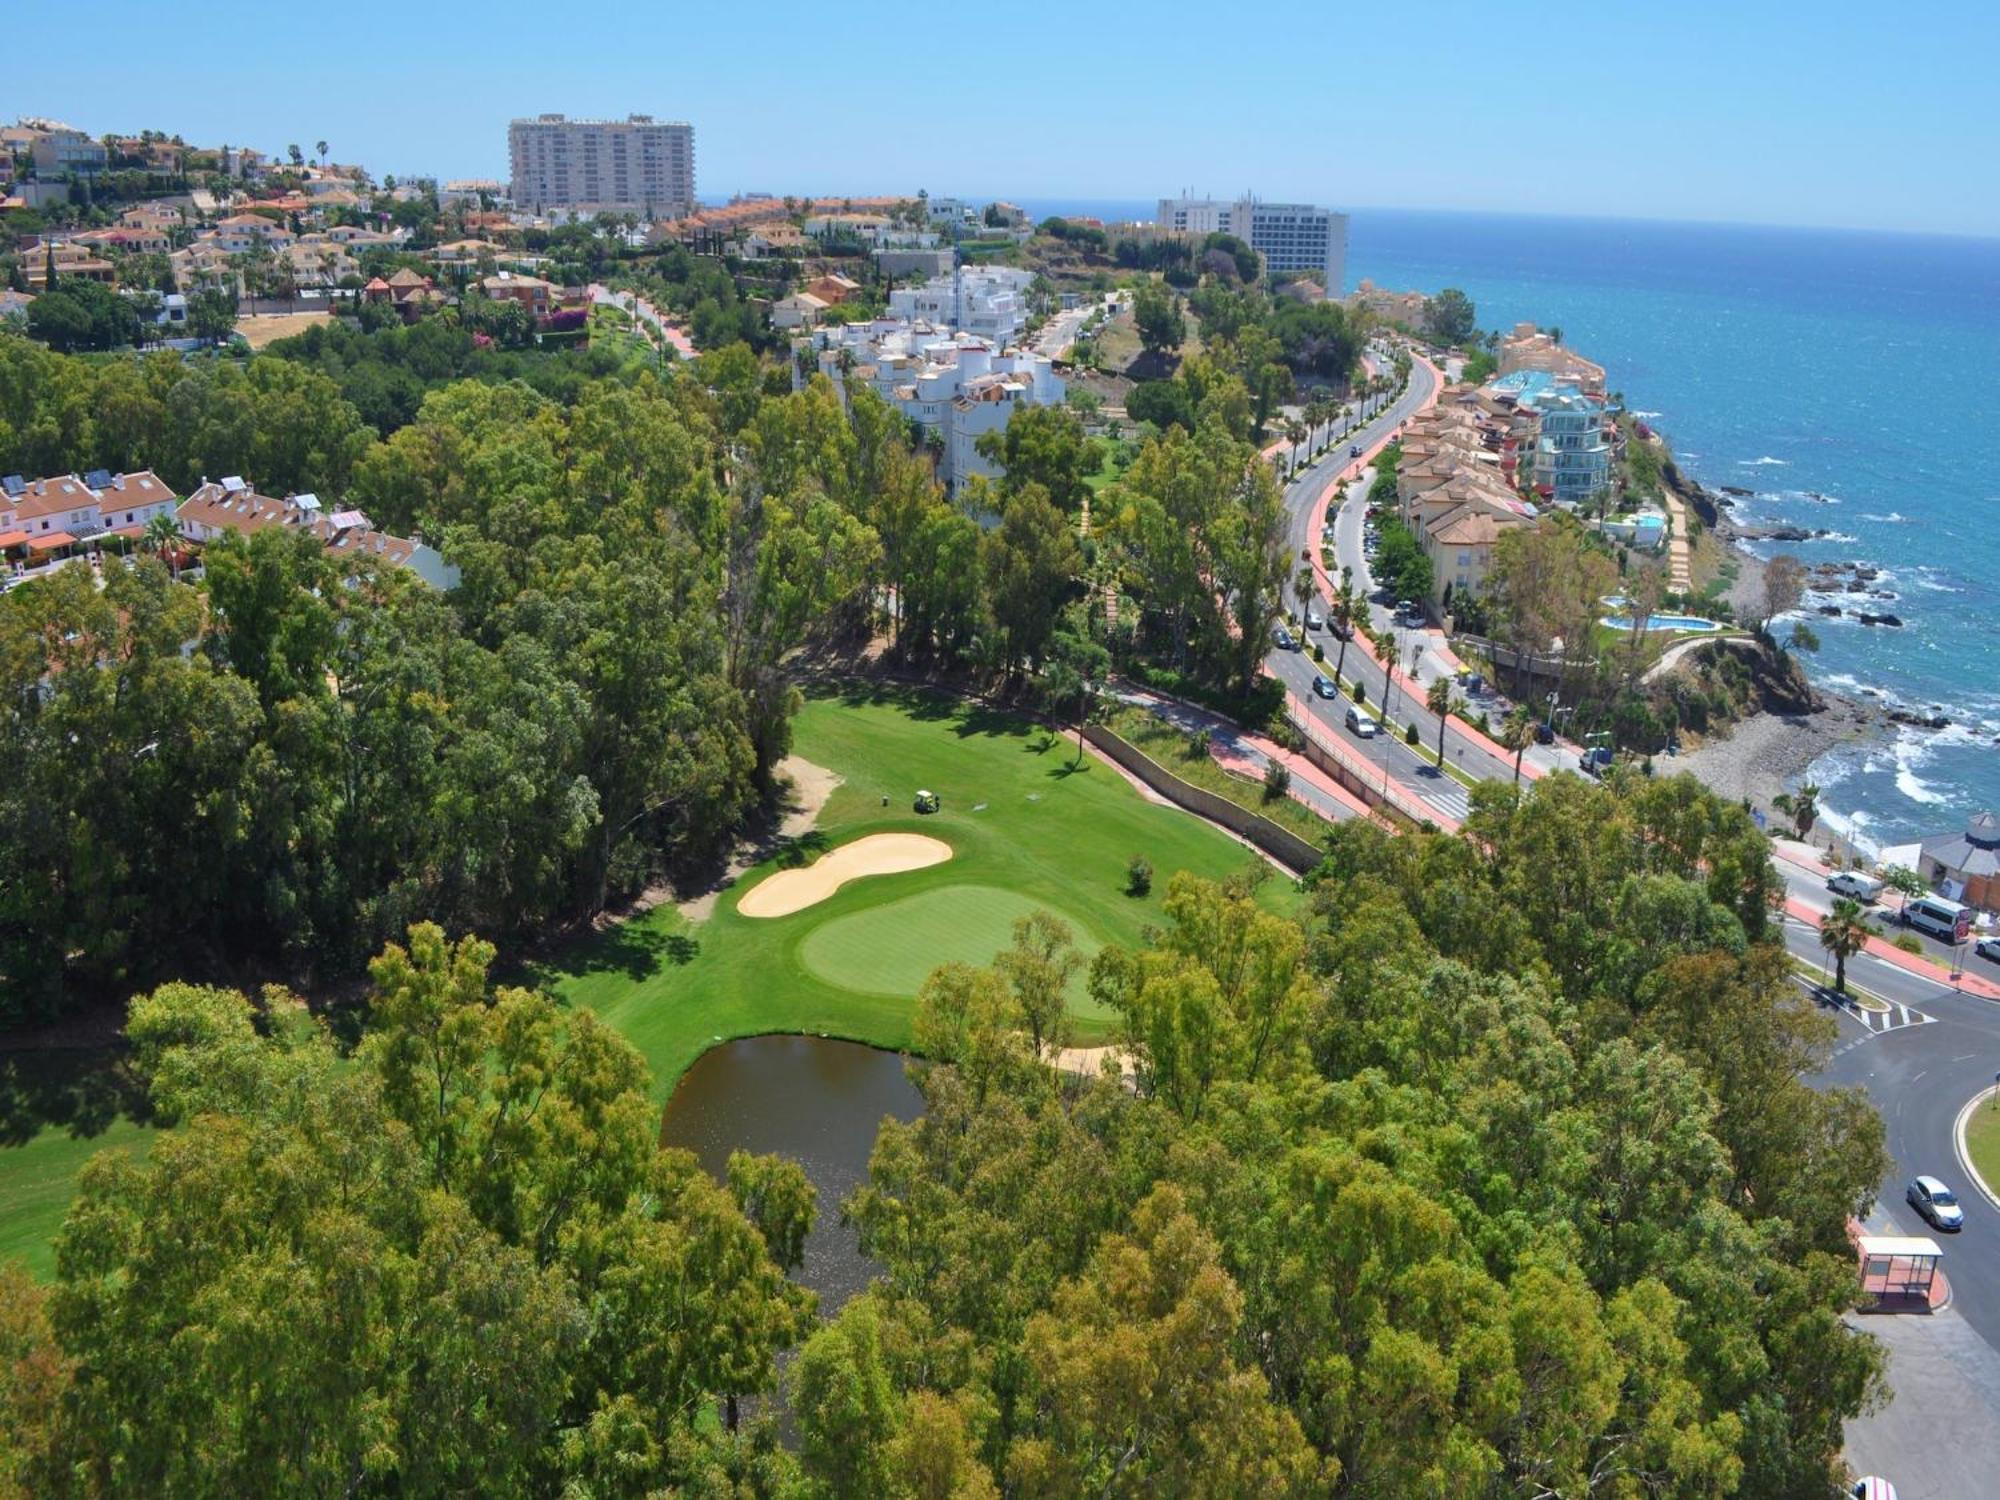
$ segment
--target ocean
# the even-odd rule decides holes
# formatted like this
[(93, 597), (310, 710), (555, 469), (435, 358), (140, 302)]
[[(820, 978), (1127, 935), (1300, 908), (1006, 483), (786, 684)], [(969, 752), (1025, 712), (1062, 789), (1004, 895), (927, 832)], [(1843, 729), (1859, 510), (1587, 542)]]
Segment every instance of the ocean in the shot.
[[(1942, 732), (1901, 727), (1891, 739), (1832, 751), (1810, 767), (1827, 823), (1862, 847), (1877, 849), (1958, 827), (1978, 808), (2000, 808), (2000, 423), (1985, 385), (2000, 349), (2000, 240), (1881, 233), (1357, 209), (1352, 211), (1347, 277), (1397, 289), (1459, 286), (1474, 300), (1482, 328), (1524, 321), (1562, 328), (1565, 343), (1607, 367), (1610, 387), (1670, 439), (1685, 470), (1706, 484), (1755, 490), (1735, 511), (1746, 524), (1793, 524), (1833, 534), (1784, 547), (1808, 562), (1861, 562), (1881, 570), (1871, 587), (1896, 595), (1867, 606), (1900, 617), (1902, 628), (1873, 626), (1803, 610), (1822, 644), (1808, 668), (1822, 686), (1893, 706), (1942, 711), (1953, 723)], [(1033, 212), (1150, 218), (1147, 202), (1025, 203)]]

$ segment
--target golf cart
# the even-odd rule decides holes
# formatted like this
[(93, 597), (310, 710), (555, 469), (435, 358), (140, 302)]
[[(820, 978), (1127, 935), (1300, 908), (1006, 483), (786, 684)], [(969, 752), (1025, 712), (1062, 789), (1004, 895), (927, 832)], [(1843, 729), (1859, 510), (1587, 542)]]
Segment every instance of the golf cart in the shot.
[(929, 790), (918, 790), (914, 800), (914, 811), (919, 814), (932, 814), (939, 812), (941, 804), (938, 794)]

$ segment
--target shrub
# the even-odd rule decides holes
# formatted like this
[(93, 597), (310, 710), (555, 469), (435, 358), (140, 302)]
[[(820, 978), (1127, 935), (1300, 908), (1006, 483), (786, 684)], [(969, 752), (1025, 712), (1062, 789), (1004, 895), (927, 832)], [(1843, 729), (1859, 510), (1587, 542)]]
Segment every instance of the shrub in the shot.
[(1358, 705), (1366, 704), (1366, 691), (1363, 683), (1358, 679), (1352, 684), (1351, 695), (1354, 702)]
[(1185, 749), (1186, 757), (1192, 760), (1204, 758), (1209, 754), (1212, 741), (1212, 732), (1206, 726), (1189, 731)]
[(1904, 932), (1896, 935), (1892, 940), (1893, 946), (1904, 952), (1921, 956), (1925, 950), (1921, 941), (1914, 933)]
[(1273, 759), (1267, 762), (1263, 779), (1263, 797), (1266, 802), (1274, 801), (1287, 795), (1291, 781), (1291, 774), (1288, 768), (1280, 761)]
[(1135, 896), (1144, 896), (1150, 893), (1154, 872), (1153, 866), (1145, 856), (1134, 854), (1128, 864), (1126, 875), (1126, 889), (1128, 894)]
[(1418, 727), (1413, 720), (1406, 725), (1405, 741), (1409, 746), (1417, 746), (1420, 742), (1420, 735)]
[(1311, 655), (1316, 663), (1325, 663), (1325, 651), (1322, 643), (1314, 642), (1311, 647)]

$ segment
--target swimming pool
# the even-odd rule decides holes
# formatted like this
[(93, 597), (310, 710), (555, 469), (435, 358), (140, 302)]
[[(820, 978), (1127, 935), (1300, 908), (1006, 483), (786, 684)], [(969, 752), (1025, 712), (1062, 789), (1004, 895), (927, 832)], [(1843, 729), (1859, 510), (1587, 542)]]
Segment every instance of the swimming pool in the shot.
[[(1692, 616), (1672, 614), (1653, 614), (1648, 617), (1648, 629), (1655, 631), (1678, 631), (1690, 633), (1714, 632), (1722, 628), (1717, 622)], [(1606, 616), (1599, 622), (1612, 629), (1626, 631), (1632, 629), (1629, 617)]]

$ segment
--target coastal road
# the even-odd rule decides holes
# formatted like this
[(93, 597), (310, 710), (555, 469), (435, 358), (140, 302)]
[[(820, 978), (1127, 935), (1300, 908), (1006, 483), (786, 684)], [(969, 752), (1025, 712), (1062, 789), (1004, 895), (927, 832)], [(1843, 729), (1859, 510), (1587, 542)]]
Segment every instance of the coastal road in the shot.
[[(1978, 956), (1970, 943), (1955, 954), (1952, 946), (1902, 924), (1898, 916), (1900, 897), (1886, 891), (1884, 900), (1868, 908), (1868, 918), (1887, 938), (1896, 939), (1906, 934), (1916, 937), (1926, 957), (1948, 967), (1960, 958), (1965, 972), (2000, 984), (2000, 962)], [(1773, 864), (1785, 882), (1788, 895), (1822, 914), (1830, 910), (1836, 895), (1827, 889), (1825, 871), (1797, 863), (1780, 848)]]
[[(1454, 824), (1465, 819), (1470, 795), (1457, 779), (1441, 774), (1432, 760), (1439, 724), (1420, 697), (1351, 645), (1344, 666), (1349, 678), (1363, 682), (1371, 712), (1380, 718), (1385, 708), (1395, 729), (1364, 740), (1345, 727), (1346, 700), (1320, 701), (1311, 694), (1311, 681), (1322, 669), (1304, 652), (1271, 651), (1267, 659), (1268, 670), (1304, 702), (1324, 729), (1398, 785), (1405, 794)], [(1358, 589), (1373, 592), (1362, 543), (1363, 518), (1372, 469), (1344, 479), (1355, 463), (1349, 447), (1369, 449), (1393, 435), (1403, 422), (1430, 402), (1438, 379), (1422, 362), (1413, 365), (1409, 384), (1391, 405), (1362, 425), (1338, 430), (1324, 458), (1295, 477), (1287, 489), (1288, 539), (1294, 557), (1321, 558), (1321, 539), (1312, 525), (1317, 501), (1331, 484), (1343, 485), (1327, 513), (1336, 527), (1336, 564), (1353, 570)], [(1474, 779), (1513, 780), (1512, 757), (1497, 755), (1454, 723), (1447, 723), (1445, 742), (1449, 763)], [(1442, 636), (1432, 631), (1412, 631), (1398, 636), (1399, 663), (1407, 669), (1413, 645), (1430, 666), (1417, 672), (1420, 682), (1448, 672), (1447, 664), (1431, 655)], [(1533, 747), (1526, 760), (1543, 770), (1575, 766), (1575, 755), (1553, 747)], [(1378, 629), (1392, 627), (1389, 609), (1370, 602), (1370, 622)], [(1317, 638), (1331, 660), (1339, 657), (1339, 642), (1329, 634), (1305, 636), (1308, 645)], [(1415, 722), (1424, 754), (1404, 742), (1402, 727)], [(1295, 613), (1287, 622), (1295, 637), (1301, 635)]]
[[(1312, 681), (1323, 669), (1305, 652), (1273, 649), (1267, 656), (1267, 670), (1303, 702), (1328, 737), (1340, 740), (1352, 754), (1367, 761), (1416, 801), (1454, 824), (1463, 821), (1469, 807), (1466, 788), (1438, 771), (1433, 763), (1404, 742), (1401, 733), (1388, 730), (1365, 740), (1345, 727), (1346, 699), (1323, 700), (1312, 695)], [(1288, 544), (1295, 559), (1306, 553), (1316, 560), (1320, 557), (1319, 538), (1313, 534), (1312, 515), (1318, 497), (1356, 463), (1348, 450), (1355, 445), (1366, 451), (1391, 437), (1409, 417), (1430, 402), (1437, 380), (1423, 364), (1413, 364), (1409, 384), (1392, 403), (1360, 424), (1337, 424), (1324, 458), (1296, 476), (1286, 490)], [(1359, 647), (1351, 644), (1346, 655), (1346, 674), (1365, 683), (1371, 716), (1380, 718), (1386, 701), (1395, 725), (1417, 722), (1425, 744), (1436, 745), (1436, 720), (1399, 684), (1392, 687)], [(1294, 636), (1323, 645), (1331, 662), (1339, 657), (1339, 641), (1328, 632), (1303, 634), (1295, 612), (1287, 625)], [(1356, 482), (1365, 491), (1368, 470)]]

